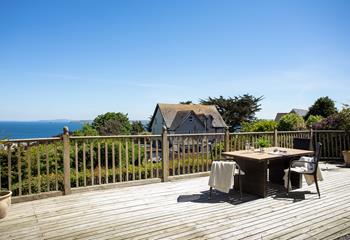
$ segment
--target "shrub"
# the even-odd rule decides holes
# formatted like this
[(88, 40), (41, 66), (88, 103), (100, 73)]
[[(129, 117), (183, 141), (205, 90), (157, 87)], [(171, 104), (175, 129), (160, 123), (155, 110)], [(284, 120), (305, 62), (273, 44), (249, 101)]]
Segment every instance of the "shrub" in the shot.
[(324, 118), (322, 116), (318, 115), (310, 115), (306, 121), (306, 125), (308, 128), (312, 128), (316, 125), (314, 124), (321, 122)]
[(272, 131), (277, 127), (277, 123), (275, 121), (271, 120), (259, 120), (249, 123), (250, 122), (245, 122), (242, 124), (242, 128), (241, 131), (244, 132), (263, 132)]
[(257, 141), (257, 145), (260, 147), (264, 148), (265, 147), (270, 147), (271, 145), (271, 144), (269, 140), (263, 137), (260, 137)]
[(294, 131), (306, 129), (305, 122), (303, 118), (297, 114), (293, 113), (289, 113), (291, 114), (284, 115), (280, 120), (278, 123), (278, 130), (283, 131)]
[(324, 119), (318, 123), (315, 124), (315, 129), (322, 130), (350, 130), (350, 108), (346, 107), (345, 107), (338, 113), (336, 113)]

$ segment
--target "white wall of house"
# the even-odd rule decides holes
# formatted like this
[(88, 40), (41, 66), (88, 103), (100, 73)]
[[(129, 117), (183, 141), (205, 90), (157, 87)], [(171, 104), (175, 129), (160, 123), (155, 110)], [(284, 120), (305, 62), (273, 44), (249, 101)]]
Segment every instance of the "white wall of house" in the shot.
[(162, 131), (163, 127), (165, 124), (164, 120), (159, 109), (160, 108), (158, 108), (153, 121), (152, 126), (152, 134), (162, 134)]

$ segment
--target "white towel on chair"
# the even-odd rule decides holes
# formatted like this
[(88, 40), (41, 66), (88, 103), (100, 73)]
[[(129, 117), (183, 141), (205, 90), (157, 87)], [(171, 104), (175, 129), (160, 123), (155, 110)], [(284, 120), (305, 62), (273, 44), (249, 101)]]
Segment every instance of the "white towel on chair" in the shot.
[(212, 163), (209, 181), (209, 186), (222, 192), (228, 193), (231, 188), (233, 187), (234, 183), (234, 177), (235, 169), (236, 165), (235, 162), (215, 161)]
[[(310, 163), (300, 162), (296, 162), (292, 167), (300, 171), (297, 171), (301, 173), (304, 171), (313, 171), (315, 165)], [(314, 183), (314, 176), (312, 175), (303, 174), (305, 180), (308, 185), (310, 185)], [(316, 176), (318, 181), (323, 181), (323, 177), (319, 166), (317, 169), (317, 171)], [(284, 169), (285, 173), (283, 178), (284, 180), (284, 184), (285, 188), (287, 188), (288, 170), (289, 169)], [(302, 157), (298, 160), (309, 162), (313, 162), (315, 158), (311, 157)], [(291, 184), (289, 181), (289, 187), (291, 190)]]

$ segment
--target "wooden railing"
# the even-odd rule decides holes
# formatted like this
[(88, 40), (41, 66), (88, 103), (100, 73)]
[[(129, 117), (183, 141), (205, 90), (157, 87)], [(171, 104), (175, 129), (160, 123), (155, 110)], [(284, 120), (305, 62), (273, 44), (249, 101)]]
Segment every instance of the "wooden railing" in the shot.
[(70, 152), (71, 187), (74, 188), (90, 186), (113, 183), (133, 181), (152, 178), (158, 178), (162, 177), (161, 151), (161, 135), (126, 135), (122, 136), (108, 136), (80, 137), (74, 136), (70, 137), (70, 147), (72, 148)]
[(321, 142), (323, 146), (321, 149), (321, 159), (328, 160), (339, 160), (343, 159), (342, 152), (344, 150), (350, 150), (350, 133), (346, 131), (340, 130), (316, 130), (318, 131), (314, 131), (313, 138), (313, 142)]
[(63, 179), (62, 157), (63, 147), (61, 138), (38, 138), (36, 139), (20, 139), (3, 142), (0, 154), (0, 189), (5, 188), (12, 191), (15, 196), (29, 195), (37, 193), (56, 191), (62, 191)]
[(223, 151), (243, 150), (247, 143), (256, 148), (258, 139), (262, 137), (268, 141), (273, 146), (293, 148), (293, 138), (312, 138), (313, 145), (317, 142), (321, 142), (323, 146), (321, 154), (321, 158), (325, 160), (342, 160), (341, 150), (350, 149), (350, 134), (344, 131), (304, 131), (282, 132), (278, 131), (268, 132), (240, 133), (212, 133), (190, 134), (168, 134), (166, 130), (160, 135), (134, 135), (112, 136), (69, 136), (67, 128), (61, 138), (19, 139), (2, 141), (0, 148), (0, 189), (8, 189), (12, 191), (14, 196), (33, 196), (52, 195), (69, 194), (73, 191), (78, 191), (95, 187), (117, 184), (143, 183), (155, 181), (167, 181), (173, 178), (194, 174), (207, 173), (210, 169), (212, 161), (220, 158)]

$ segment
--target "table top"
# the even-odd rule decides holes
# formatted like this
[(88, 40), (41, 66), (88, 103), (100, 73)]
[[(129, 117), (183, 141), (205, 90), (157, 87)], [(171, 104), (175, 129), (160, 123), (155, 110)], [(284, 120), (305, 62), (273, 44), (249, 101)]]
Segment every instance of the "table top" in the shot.
[(279, 159), (287, 157), (305, 156), (306, 155), (308, 156), (313, 154), (315, 152), (308, 150), (295, 149), (287, 148), (275, 147), (271, 147), (269, 148), (265, 148), (264, 152), (262, 152), (258, 149), (257, 149), (253, 151), (246, 151), (246, 150), (227, 152), (223, 152), (222, 155), (226, 157), (236, 157), (241, 159), (254, 160), (268, 160)]

